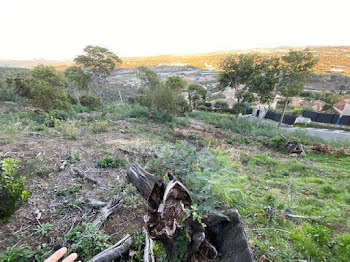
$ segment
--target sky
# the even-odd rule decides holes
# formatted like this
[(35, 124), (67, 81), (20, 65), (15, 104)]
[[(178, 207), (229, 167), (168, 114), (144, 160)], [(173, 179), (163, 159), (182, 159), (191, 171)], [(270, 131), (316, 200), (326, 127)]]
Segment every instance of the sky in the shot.
[(350, 0), (204, 0), (56, 0), (0, 0), (0, 59), (53, 59), (57, 60), (70, 59), (82, 53), (84, 47), (88, 45), (97, 45), (106, 47), (121, 57), (158, 55), (163, 54), (188, 54), (256, 48), (263, 48), (283, 46), (350, 45), (350, 20), (349, 16)]

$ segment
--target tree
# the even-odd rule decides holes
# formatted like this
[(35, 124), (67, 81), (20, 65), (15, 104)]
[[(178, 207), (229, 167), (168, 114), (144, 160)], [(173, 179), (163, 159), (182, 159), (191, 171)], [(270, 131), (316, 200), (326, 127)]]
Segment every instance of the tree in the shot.
[(67, 84), (63, 76), (56, 71), (54, 67), (41, 65), (35, 67), (32, 71), (32, 77), (30, 83), (31, 89), (31, 93), (34, 105), (35, 105), (47, 111), (54, 109), (66, 109), (70, 107), (70, 105), (68, 102), (68, 96), (65, 89)]
[(99, 96), (102, 102), (102, 111), (104, 114), (103, 97), (102, 85), (104, 85), (107, 79), (112, 73), (116, 66), (122, 63), (122, 61), (117, 55), (105, 48), (97, 46), (93, 46), (89, 45), (84, 50), (85, 54), (77, 56), (74, 61), (79, 65), (83, 67), (84, 71), (90, 74), (93, 82), (93, 89), (95, 93)]
[(141, 86), (144, 88), (148, 88), (153, 89), (160, 86), (162, 84), (159, 76), (157, 73), (145, 66), (141, 66), (137, 68), (137, 76), (141, 81)]
[(170, 76), (172, 77), (168, 77), (165, 84), (170, 88), (173, 89), (177, 89), (181, 90), (185, 89), (187, 84), (185, 80), (182, 77), (178, 76)]
[[(254, 54), (242, 54), (237, 57), (232, 57), (232, 56), (225, 58), (221, 64), (222, 71), (219, 75), (218, 79), (219, 83), (219, 88), (223, 89), (227, 87), (235, 88), (237, 94), (235, 94), (239, 105), (243, 102), (253, 102), (257, 100), (262, 103), (269, 103), (273, 98), (273, 93), (279, 80), (279, 58), (262, 57)], [(241, 85), (239, 89), (239, 85)]]
[(162, 81), (157, 73), (146, 67), (143, 66), (138, 68), (138, 72), (137, 75), (141, 82), (142, 87), (141, 91), (142, 95), (138, 98), (138, 102), (143, 105), (149, 108), (152, 108), (158, 111), (165, 111), (169, 113), (179, 113), (183, 112), (187, 109), (188, 105), (183, 95), (181, 90), (177, 88), (173, 88)]
[(255, 70), (251, 76), (248, 83), (250, 92), (256, 94), (256, 98), (258, 99), (260, 103), (271, 103), (274, 97), (274, 92), (279, 81), (279, 58), (268, 57), (266, 58), (262, 58), (256, 66)]
[(79, 90), (88, 90), (90, 82), (91, 82), (91, 76), (87, 73), (80, 67), (76, 66), (71, 66), (66, 69), (64, 73), (69, 85), (73, 90), (74, 94), (76, 98), (79, 102), (80, 104), (79, 94)]
[(192, 84), (188, 86), (188, 97), (193, 109), (195, 109), (200, 101), (205, 101), (207, 92), (208, 92), (202, 85), (198, 84)]
[(218, 74), (218, 87), (222, 90), (228, 87), (234, 88), (236, 92), (236, 97), (238, 100), (238, 105), (244, 101), (250, 102), (255, 99), (251, 92), (249, 92), (249, 82), (256, 69), (256, 65), (260, 57), (254, 54), (242, 54), (237, 57), (229, 56), (227, 57), (221, 62), (220, 67), (223, 71)]
[(303, 51), (291, 51), (286, 55), (282, 56), (281, 61), (281, 65), (279, 77), (279, 82), (277, 86), (277, 89), (285, 98), (283, 111), (279, 123), (279, 127), (283, 121), (283, 120), (288, 103), (290, 97), (296, 96), (302, 93), (304, 89), (304, 85), (310, 77), (311, 72), (317, 61), (317, 60), (310, 51), (305, 50)]

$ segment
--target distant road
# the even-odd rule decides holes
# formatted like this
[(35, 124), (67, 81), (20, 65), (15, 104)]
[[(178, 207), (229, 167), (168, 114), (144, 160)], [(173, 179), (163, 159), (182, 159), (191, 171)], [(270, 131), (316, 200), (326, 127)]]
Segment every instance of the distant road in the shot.
[(324, 129), (314, 128), (310, 128), (290, 127), (286, 127), (286, 129), (291, 130), (303, 130), (307, 131), (310, 135), (316, 135), (322, 138), (327, 140), (340, 139), (349, 139), (350, 141), (350, 133), (349, 131), (339, 130)]

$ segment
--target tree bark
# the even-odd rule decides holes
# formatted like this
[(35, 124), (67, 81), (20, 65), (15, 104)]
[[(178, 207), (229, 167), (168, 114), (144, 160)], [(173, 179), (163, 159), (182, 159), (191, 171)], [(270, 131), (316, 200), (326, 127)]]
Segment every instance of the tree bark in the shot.
[(285, 102), (282, 114), (279, 122), (278, 127), (280, 127), (283, 121), (285, 113), (288, 103), (288, 96), (285, 100)]
[(130, 248), (133, 242), (132, 238), (128, 233), (125, 237), (115, 244), (93, 257), (89, 262), (109, 262), (121, 257), (124, 254), (129, 251)]

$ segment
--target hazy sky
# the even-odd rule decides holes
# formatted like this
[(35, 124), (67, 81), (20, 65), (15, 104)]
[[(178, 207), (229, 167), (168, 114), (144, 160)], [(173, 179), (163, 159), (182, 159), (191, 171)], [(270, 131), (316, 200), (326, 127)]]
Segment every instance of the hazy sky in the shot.
[(0, 59), (30, 59), (35, 58), (58, 59), (69, 59), (82, 52), (83, 48), (88, 44), (105, 46), (120, 56), (143, 56), (163, 54), (185, 54), (224, 50), (245, 49), (259, 47), (273, 47), (285, 45), (299, 46), (312, 45), (350, 45), (350, 0), (344, 0), (209, 0), (94, 0), (0, 0)]

